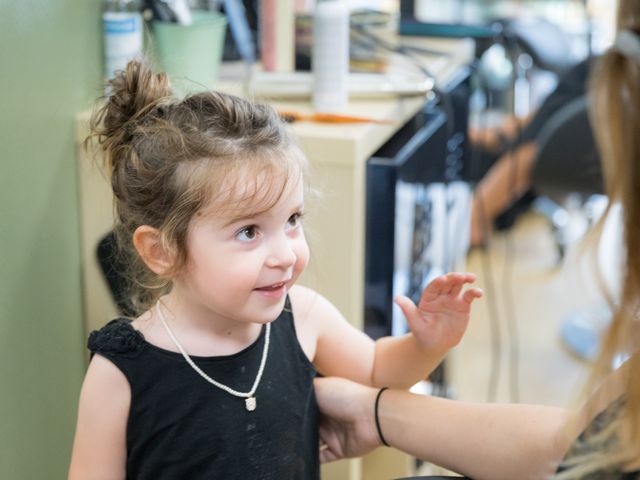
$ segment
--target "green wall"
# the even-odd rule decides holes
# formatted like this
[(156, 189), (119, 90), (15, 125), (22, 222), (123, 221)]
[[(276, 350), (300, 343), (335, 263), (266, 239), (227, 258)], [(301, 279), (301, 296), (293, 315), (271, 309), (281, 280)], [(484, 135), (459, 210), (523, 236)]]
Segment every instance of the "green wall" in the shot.
[(81, 312), (78, 206), (76, 189), (74, 117), (78, 111), (85, 110), (100, 92), (101, 61), (100, 0), (0, 0), (0, 356), (0, 478), (9, 480), (66, 478), (75, 421), (77, 398), (84, 370), (84, 343)]

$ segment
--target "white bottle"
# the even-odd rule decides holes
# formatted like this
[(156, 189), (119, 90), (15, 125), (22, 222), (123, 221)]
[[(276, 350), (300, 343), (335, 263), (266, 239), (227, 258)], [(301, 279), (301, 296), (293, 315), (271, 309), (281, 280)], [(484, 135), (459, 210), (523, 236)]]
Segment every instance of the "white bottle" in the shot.
[(143, 23), (138, 0), (104, 0), (102, 17), (104, 38), (104, 65), (106, 78), (112, 78), (115, 72), (124, 69), (129, 61), (142, 56), (143, 48)]
[(345, 110), (348, 100), (349, 58), (349, 9), (347, 0), (318, 0), (314, 14), (313, 27), (312, 61), (313, 83), (313, 105), (317, 112), (339, 113)]

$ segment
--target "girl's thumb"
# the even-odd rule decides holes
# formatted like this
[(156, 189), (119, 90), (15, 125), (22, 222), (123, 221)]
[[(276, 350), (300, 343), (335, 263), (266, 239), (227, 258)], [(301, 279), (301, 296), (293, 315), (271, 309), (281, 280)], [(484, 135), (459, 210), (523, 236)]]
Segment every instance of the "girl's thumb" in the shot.
[(394, 300), (397, 305), (399, 306), (407, 320), (410, 324), (412, 321), (413, 313), (416, 308), (412, 300), (405, 296), (397, 296)]

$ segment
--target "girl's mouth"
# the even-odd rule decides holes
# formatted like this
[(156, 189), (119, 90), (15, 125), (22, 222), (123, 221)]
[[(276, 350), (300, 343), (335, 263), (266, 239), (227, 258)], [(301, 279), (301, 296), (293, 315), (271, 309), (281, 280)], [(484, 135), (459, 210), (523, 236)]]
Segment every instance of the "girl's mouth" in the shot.
[(283, 282), (278, 283), (254, 289), (257, 292), (267, 297), (272, 298), (278, 298), (285, 294), (286, 288), (286, 284), (287, 283)]

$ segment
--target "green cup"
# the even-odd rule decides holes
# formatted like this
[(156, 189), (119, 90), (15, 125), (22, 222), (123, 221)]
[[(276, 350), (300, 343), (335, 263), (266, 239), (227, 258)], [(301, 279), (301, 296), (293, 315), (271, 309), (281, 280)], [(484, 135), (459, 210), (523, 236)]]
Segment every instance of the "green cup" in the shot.
[(207, 11), (192, 11), (193, 23), (187, 26), (171, 22), (153, 21), (153, 33), (154, 49), (160, 68), (169, 75), (174, 92), (179, 95), (212, 89), (217, 80), (221, 61), (227, 21), (225, 16), (217, 12)]

